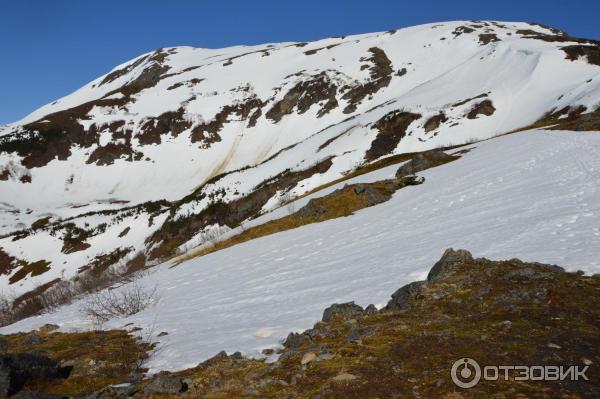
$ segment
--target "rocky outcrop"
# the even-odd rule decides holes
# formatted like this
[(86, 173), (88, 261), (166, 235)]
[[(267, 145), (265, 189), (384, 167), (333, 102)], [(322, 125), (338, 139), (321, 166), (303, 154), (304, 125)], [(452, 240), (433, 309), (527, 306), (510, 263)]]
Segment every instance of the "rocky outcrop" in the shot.
[(449, 155), (442, 151), (434, 150), (414, 155), (411, 160), (400, 166), (396, 173), (396, 178), (400, 178), (412, 175), (430, 168), (450, 162), (459, 158), (458, 156)]
[(402, 138), (406, 136), (407, 130), (411, 123), (422, 117), (418, 114), (399, 110), (390, 112), (377, 121), (373, 126), (379, 132), (376, 137), (372, 142), (370, 147), (365, 154), (365, 160), (370, 161), (391, 153), (395, 150)]
[(7, 354), (0, 356), (0, 397), (5, 397), (17, 393), (27, 384), (37, 381), (43, 381), (66, 378), (69, 376), (71, 369), (60, 367), (59, 363), (41, 354), (33, 352), (25, 353)]

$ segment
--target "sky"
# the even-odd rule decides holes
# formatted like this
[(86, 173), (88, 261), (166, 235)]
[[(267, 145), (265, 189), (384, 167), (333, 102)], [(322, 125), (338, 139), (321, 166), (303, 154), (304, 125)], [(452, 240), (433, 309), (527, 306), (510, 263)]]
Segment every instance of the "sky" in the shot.
[(469, 19), (484, 19), (537, 22), (553, 26), (580, 37), (600, 39), (600, 0), (563, 0), (431, 1), (425, 0), (398, 1), (311, 0), (293, 1), (227, 0), (213, 1), (172, 0), (168, 1), (148, 0), (0, 0), (0, 124), (17, 121), (37, 108), (68, 94), (120, 64), (156, 48), (182, 45), (213, 48), (242, 44), (255, 44), (286, 41), (307, 41), (333, 36), (382, 31), (425, 23)]

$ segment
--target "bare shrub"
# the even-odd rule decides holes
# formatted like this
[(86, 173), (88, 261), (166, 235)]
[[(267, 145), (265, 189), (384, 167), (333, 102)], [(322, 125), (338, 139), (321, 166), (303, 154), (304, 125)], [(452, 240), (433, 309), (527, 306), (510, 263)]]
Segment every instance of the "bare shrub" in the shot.
[(287, 210), (288, 215), (295, 213), (295, 201), (294, 203), (295, 198), (291, 192), (292, 191), (288, 191), (281, 195), (279, 199), (279, 207), (281, 207), (285, 206), (286, 212)]
[(149, 288), (144, 286), (134, 281), (116, 288), (111, 288), (93, 293), (88, 296), (81, 308), (81, 312), (92, 319), (96, 323), (101, 324), (113, 318), (117, 318), (129, 316), (140, 312), (145, 309), (157, 300), (157, 286)]
[(0, 327), (8, 325), (25, 318), (55, 310), (59, 307), (72, 303), (75, 299), (88, 294), (93, 294), (116, 284), (128, 284), (145, 273), (141, 271), (130, 270), (126, 264), (120, 264), (109, 268), (100, 273), (90, 270), (79, 274), (71, 280), (61, 280), (43, 290), (34, 289), (18, 298), (5, 295), (0, 293)]
[(0, 326), (4, 326), (9, 324), (13, 322), (13, 309), (12, 304), (15, 299), (8, 296), (4, 294), (0, 294)]

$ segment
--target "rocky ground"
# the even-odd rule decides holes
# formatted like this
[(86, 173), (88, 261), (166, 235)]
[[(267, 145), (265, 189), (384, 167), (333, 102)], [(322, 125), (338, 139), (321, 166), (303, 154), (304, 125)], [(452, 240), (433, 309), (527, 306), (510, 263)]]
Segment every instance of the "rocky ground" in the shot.
[[(4, 336), (0, 342), (0, 394), (21, 398), (85, 397), (92, 398), (154, 397), (211, 398), (414, 398), (600, 398), (600, 277), (566, 272), (560, 267), (516, 260), (494, 261), (473, 258), (468, 251), (449, 249), (432, 268), (426, 280), (412, 283), (397, 290), (385, 308), (378, 310), (372, 305), (364, 309), (353, 303), (335, 304), (325, 310), (321, 321), (303, 333), (291, 333), (280, 348), (264, 351), (271, 360), (279, 354), (277, 361), (244, 358), (239, 352), (229, 355), (223, 352), (191, 369), (142, 378), (144, 361), (157, 348), (122, 331), (91, 332), (71, 334), (56, 332), (52, 325), (33, 333)], [(516, 381), (512, 371), (508, 380), (482, 381), (473, 388), (463, 389), (453, 384), (450, 371), (454, 362), (465, 357), (473, 358), (481, 365), (501, 365), (588, 366), (585, 381)]]

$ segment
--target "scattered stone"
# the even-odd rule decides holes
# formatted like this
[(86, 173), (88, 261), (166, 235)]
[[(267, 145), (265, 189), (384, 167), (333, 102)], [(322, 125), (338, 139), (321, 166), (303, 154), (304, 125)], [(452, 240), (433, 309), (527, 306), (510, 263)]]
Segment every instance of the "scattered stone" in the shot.
[(556, 344), (552, 343), (548, 343), (547, 346), (547, 347), (555, 349), (562, 349), (562, 347)]
[(168, 335), (168, 333), (163, 331), (164, 332), (161, 332), (156, 336), (160, 337)]

